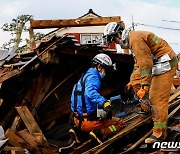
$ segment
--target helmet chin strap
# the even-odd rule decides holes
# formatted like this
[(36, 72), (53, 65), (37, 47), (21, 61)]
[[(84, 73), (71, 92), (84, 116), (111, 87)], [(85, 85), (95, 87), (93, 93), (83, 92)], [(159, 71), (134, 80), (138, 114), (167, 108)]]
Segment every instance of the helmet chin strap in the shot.
[(123, 38), (118, 35), (121, 35), (122, 36), (122, 31), (119, 31), (116, 35), (115, 37), (119, 38), (121, 40)]
[(117, 36), (117, 39), (118, 37), (121, 41), (121, 37)]
[(101, 72), (103, 68), (102, 66), (101, 68), (98, 66), (95, 68), (99, 71), (97, 72)]

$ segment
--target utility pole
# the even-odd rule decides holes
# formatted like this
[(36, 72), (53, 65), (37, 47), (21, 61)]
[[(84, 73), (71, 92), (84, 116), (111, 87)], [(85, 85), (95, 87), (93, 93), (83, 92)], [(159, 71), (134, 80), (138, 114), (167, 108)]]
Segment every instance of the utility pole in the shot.
[(132, 17), (132, 26), (133, 30), (135, 30), (134, 26), (133, 15)]

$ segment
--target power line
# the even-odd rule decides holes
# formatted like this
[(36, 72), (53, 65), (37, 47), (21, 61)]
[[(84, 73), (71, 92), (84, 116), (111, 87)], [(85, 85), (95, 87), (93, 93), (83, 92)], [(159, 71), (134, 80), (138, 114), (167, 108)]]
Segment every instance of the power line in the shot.
[(161, 20), (164, 21), (169, 22), (180, 23), (179, 21), (175, 21), (167, 20)]
[(172, 42), (168, 43), (169, 44), (175, 45), (179, 45), (179, 43), (170, 43)]
[(151, 27), (164, 29), (173, 30), (180, 31), (180, 29), (176, 28), (171, 28), (158, 26), (148, 25), (149, 24), (136, 23), (136, 25), (139, 25)]

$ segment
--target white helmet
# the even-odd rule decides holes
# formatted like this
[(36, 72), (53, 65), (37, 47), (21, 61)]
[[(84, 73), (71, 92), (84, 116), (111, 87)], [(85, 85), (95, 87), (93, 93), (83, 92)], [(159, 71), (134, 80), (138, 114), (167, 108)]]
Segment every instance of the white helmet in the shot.
[(111, 22), (107, 24), (104, 29), (104, 34), (103, 39), (104, 37), (104, 42), (110, 44), (113, 40), (113, 39), (117, 34), (118, 32), (123, 33), (121, 32), (125, 29), (124, 28), (121, 23), (115, 22)]
[(132, 29), (124, 29), (122, 33), (121, 42), (120, 40), (120, 45), (122, 49), (128, 49), (129, 47), (129, 34), (131, 30)]
[(92, 63), (93, 65), (100, 64), (105, 67), (113, 70), (116, 70), (116, 68), (115, 64), (113, 64), (111, 59), (107, 54), (101, 53), (99, 54), (98, 54), (92, 59)]

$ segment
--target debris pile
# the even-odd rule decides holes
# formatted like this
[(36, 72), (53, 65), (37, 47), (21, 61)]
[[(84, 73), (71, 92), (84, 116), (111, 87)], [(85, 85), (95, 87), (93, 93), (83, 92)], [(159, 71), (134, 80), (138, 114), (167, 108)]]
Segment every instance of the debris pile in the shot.
[[(132, 55), (123, 54), (119, 54), (115, 51), (106, 49), (105, 46), (98, 44), (79, 44), (75, 37), (70, 34), (68, 34), (61, 36), (54, 34), (50, 38), (41, 41), (37, 47), (33, 49), (33, 52), (21, 54), (19, 55), (15, 54), (16, 48), (9, 51), (2, 51), (0, 62), (1, 66), (0, 71), (0, 126), (0, 143), (2, 152), (21, 153), (59, 153), (59, 148), (63, 146), (68, 140), (68, 131), (70, 127), (69, 123), (70, 111), (70, 104), (69, 104), (72, 88), (81, 75), (81, 73), (86, 71), (89, 66), (91, 58), (97, 54), (103, 52), (108, 54), (117, 65), (117, 72), (114, 72), (111, 76), (107, 76), (103, 82), (103, 89), (101, 92), (105, 97), (109, 98), (118, 94), (125, 95), (124, 88), (128, 81), (133, 68), (133, 59)], [(132, 114), (124, 118), (128, 126), (113, 136), (109, 138), (100, 145), (95, 145), (88, 137), (87, 141), (73, 148), (71, 152), (74, 153), (98, 153), (106, 151), (117, 152), (132, 152), (138, 147), (151, 132), (151, 116), (142, 116), (133, 112)], [(179, 113), (180, 93), (178, 84), (174, 84), (174, 89), (169, 100), (170, 106), (169, 118), (174, 119), (168, 127), (171, 139), (175, 140), (179, 140), (179, 115), (176, 114)], [(131, 135), (136, 131), (141, 132), (139, 136)], [(119, 147), (119, 143), (123, 143), (121, 147)], [(125, 138), (127, 142), (123, 142)]]

